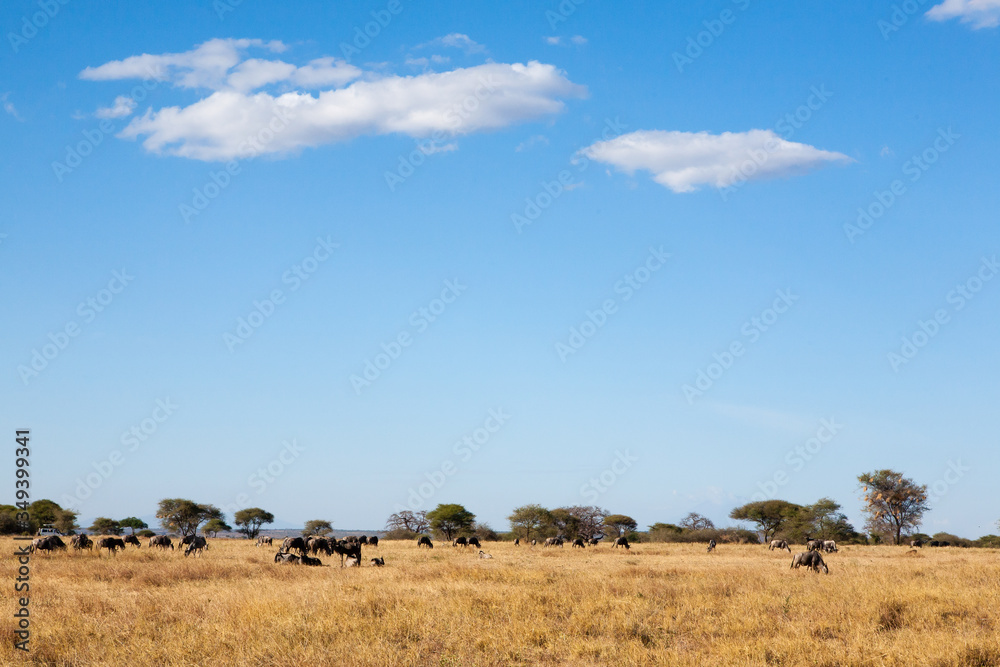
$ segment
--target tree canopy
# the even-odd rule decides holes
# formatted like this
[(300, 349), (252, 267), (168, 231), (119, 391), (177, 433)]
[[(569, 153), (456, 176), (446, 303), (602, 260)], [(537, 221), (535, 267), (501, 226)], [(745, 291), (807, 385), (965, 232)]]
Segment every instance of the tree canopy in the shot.
[(136, 517), (128, 517), (117, 522), (123, 528), (129, 528), (134, 536), (136, 530), (148, 528), (147, 523)]
[(735, 520), (748, 521), (754, 523), (762, 534), (764, 543), (771, 541), (776, 533), (784, 523), (793, 518), (801, 510), (800, 506), (783, 500), (774, 499), (770, 500), (755, 501), (733, 509), (729, 517)]
[(896, 545), (901, 543), (901, 537), (919, 527), (924, 513), (929, 509), (926, 485), (918, 485), (912, 480), (893, 470), (884, 469), (858, 475), (858, 480), (863, 492), (864, 506), (862, 510), (867, 516), (866, 527), (873, 533), (893, 536)]
[(612, 531), (614, 537), (619, 537), (630, 531), (634, 531), (638, 524), (634, 519), (626, 515), (614, 514), (604, 518), (604, 526)]
[(324, 520), (310, 520), (305, 523), (304, 528), (302, 532), (303, 536), (323, 536), (331, 533), (333, 529), (331, 522)]
[(475, 520), (475, 515), (459, 504), (439, 504), (434, 510), (427, 512), (426, 517), (432, 530), (444, 536), (449, 540), (463, 531), (470, 531)]
[(715, 528), (714, 522), (700, 514), (693, 512), (691, 512), (680, 521), (680, 526), (688, 530), (708, 530)]
[(218, 532), (227, 532), (232, 530), (232, 527), (225, 523), (222, 519), (217, 518), (209, 519), (202, 528), (202, 533), (207, 536), (215, 537)]
[(508, 518), (512, 531), (516, 537), (521, 537), (526, 541), (530, 541), (532, 532), (537, 532), (551, 521), (551, 515), (549, 511), (536, 503), (515, 508)]
[(414, 534), (418, 534), (426, 532), (429, 528), (429, 524), (426, 511), (418, 511), (404, 510), (397, 513), (391, 514), (386, 523), (386, 529), (389, 531), (404, 531)]
[(98, 517), (88, 529), (94, 534), (101, 535), (120, 535), (123, 531), (119, 522), (106, 517)]
[(211, 519), (217, 519), (224, 520), (224, 514), (215, 506), (208, 504), (199, 504), (187, 499), (164, 499), (160, 501), (156, 515), (160, 521), (163, 528), (171, 532), (177, 532), (184, 536), (196, 534), (200, 524)]
[(263, 524), (269, 524), (274, 522), (274, 515), (260, 508), (253, 507), (237, 511), (234, 515), (234, 523), (243, 534), (249, 539), (254, 539), (258, 536), (260, 529)]

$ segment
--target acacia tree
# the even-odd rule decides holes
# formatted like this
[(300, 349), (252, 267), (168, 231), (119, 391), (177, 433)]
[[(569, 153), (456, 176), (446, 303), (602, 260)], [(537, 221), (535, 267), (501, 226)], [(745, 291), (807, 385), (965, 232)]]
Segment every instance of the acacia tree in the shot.
[(439, 504), (434, 510), (427, 512), (426, 516), (432, 530), (445, 536), (449, 541), (460, 532), (470, 530), (475, 520), (475, 515), (459, 504)]
[(926, 485), (919, 485), (895, 471), (886, 469), (858, 475), (859, 486), (862, 488), (865, 505), (862, 511), (867, 515), (866, 526), (874, 533), (887, 533), (894, 536), (895, 544), (900, 544), (901, 535), (919, 527), (924, 513), (929, 509)]
[(508, 518), (511, 527), (511, 531), (517, 536), (519, 531), (522, 531), (525, 542), (530, 541), (532, 531), (536, 532), (551, 521), (551, 515), (549, 511), (543, 507), (537, 504), (530, 504), (513, 509), (512, 513)]
[(403, 530), (417, 534), (426, 532), (429, 527), (426, 511), (418, 511), (404, 510), (393, 514), (387, 519), (386, 526), (386, 530)]
[(122, 532), (122, 528), (119, 522), (106, 517), (98, 517), (88, 529), (93, 533), (99, 535), (120, 535)]
[(263, 524), (269, 524), (274, 522), (274, 515), (260, 508), (255, 507), (237, 511), (234, 515), (234, 522), (241, 532), (245, 535), (247, 539), (254, 539), (258, 536), (260, 529)]
[(216, 536), (218, 532), (227, 532), (232, 530), (232, 527), (227, 524), (222, 519), (214, 518), (206, 522), (202, 529), (202, 533), (207, 536), (214, 537)]
[(615, 514), (605, 517), (604, 522), (604, 526), (614, 532), (613, 536), (618, 537), (622, 536), (625, 532), (634, 531), (637, 527), (637, 522), (632, 518), (626, 515)]
[(331, 522), (324, 520), (311, 520), (306, 522), (302, 532), (303, 536), (324, 536), (331, 533), (333, 529)]
[(769, 543), (784, 523), (795, 517), (802, 508), (798, 505), (782, 500), (773, 499), (753, 502), (733, 509), (729, 517), (735, 520), (748, 521), (754, 523), (761, 534), (765, 543)]
[(148, 527), (146, 523), (137, 517), (128, 517), (117, 522), (123, 528), (129, 528), (134, 536), (137, 529), (144, 529)]
[(714, 523), (709, 519), (700, 514), (693, 512), (691, 512), (680, 521), (680, 526), (688, 530), (710, 530), (715, 528)]
[(171, 532), (177, 532), (184, 536), (195, 535), (200, 524), (211, 519), (217, 519), (224, 520), (224, 514), (215, 506), (208, 504), (199, 504), (187, 499), (162, 499), (159, 504), (156, 516), (160, 521), (163, 528)]
[(576, 529), (578, 534), (589, 539), (603, 535), (603, 530), (604, 520), (609, 514), (606, 509), (596, 506), (572, 506), (570, 507), (560, 508), (576, 519)]

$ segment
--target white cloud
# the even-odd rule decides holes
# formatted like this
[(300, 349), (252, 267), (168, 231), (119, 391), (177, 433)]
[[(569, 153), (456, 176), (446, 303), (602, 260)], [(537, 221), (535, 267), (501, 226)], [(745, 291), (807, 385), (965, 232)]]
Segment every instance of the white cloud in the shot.
[(562, 37), (557, 36), (553, 36), (549, 37), (545, 37), (544, 39), (547, 44), (552, 45), (560, 45)]
[(14, 104), (9, 99), (10, 91), (0, 96), (0, 101), (2, 104), (4, 111), (10, 115), (18, 121), (23, 122), (23, 118), (19, 114)]
[(943, 21), (958, 18), (964, 23), (971, 23), (974, 29), (1000, 26), (1000, 0), (944, 0), (944, 2), (931, 8), (926, 15), (930, 20)]
[(515, 149), (516, 152), (522, 152), (532, 147), (537, 144), (549, 145), (549, 141), (544, 135), (533, 135), (518, 145)]
[(654, 131), (632, 132), (607, 141), (599, 141), (581, 151), (588, 158), (611, 165), (629, 174), (641, 169), (651, 172), (655, 181), (675, 192), (691, 192), (703, 185), (726, 187), (739, 180), (756, 180), (775, 177), (819, 167), (832, 162), (849, 162), (850, 158), (842, 154), (821, 150), (805, 144), (786, 141), (770, 130), (752, 130), (745, 132), (727, 132), (715, 135), (704, 132)]
[[(562, 36), (552, 36), (543, 38), (548, 45), (559, 46), (564, 44)], [(569, 38), (569, 42), (575, 45), (581, 46), (587, 44), (588, 40), (584, 37), (580, 35), (576, 35)]]
[[(354, 82), (345, 88), (322, 91), (315, 95), (298, 91), (278, 95), (262, 92), (251, 94), (230, 84), (189, 106), (148, 110), (143, 116), (134, 118), (119, 136), (135, 139), (143, 137), (143, 145), (148, 151), (210, 161), (233, 159), (253, 153), (247, 139), (273, 134), (255, 150), (260, 153), (285, 154), (304, 148), (343, 141), (359, 136), (398, 133), (421, 139), (439, 131), (450, 137), (496, 129), (563, 111), (563, 98), (584, 96), (586, 88), (573, 83), (556, 67), (532, 61), (527, 64), (488, 63), (474, 67), (403, 77), (395, 75)], [(241, 71), (248, 86), (277, 76), (266, 68), (255, 64)], [(275, 119), (287, 117), (291, 120), (276, 123)], [(273, 123), (284, 126), (278, 131)]]
[(101, 118), (122, 118), (131, 115), (136, 106), (136, 101), (128, 96), (117, 96), (112, 106), (100, 108), (95, 112), (96, 117)]
[(415, 48), (440, 47), (458, 48), (468, 54), (481, 53), (486, 51), (486, 47), (474, 41), (467, 35), (460, 33), (450, 33), (452, 34), (437, 38), (426, 43), (419, 45)]
[(578, 45), (585, 45), (588, 41), (587, 39), (579, 35), (576, 35), (571, 38), (571, 43)]

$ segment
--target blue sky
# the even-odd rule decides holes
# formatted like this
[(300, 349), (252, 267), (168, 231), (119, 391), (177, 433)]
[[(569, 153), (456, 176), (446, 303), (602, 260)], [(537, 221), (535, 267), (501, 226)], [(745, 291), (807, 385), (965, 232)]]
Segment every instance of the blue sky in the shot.
[(725, 525), (730, 508), (758, 496), (806, 503), (832, 496), (860, 528), (858, 473), (889, 466), (929, 486), (934, 500), (923, 529), (975, 536), (995, 532), (999, 354), (996, 209), (998, 3), (958, 0), (864, 7), (770, 5), (749, 1), (620, 7), (592, 0), (477, 7), (455, 2), (279, 3), (249, 1), (94, 6), (12, 2), (3, 11), (0, 141), (6, 207), (0, 217), (4, 429), (31, 428), (33, 494), (77, 507), (82, 517), (150, 515), (163, 497), (269, 509), (284, 526), (324, 517), (340, 528), (379, 528), (394, 510), (458, 501), (499, 530), (514, 506), (597, 504), (649, 524), (698, 511)]

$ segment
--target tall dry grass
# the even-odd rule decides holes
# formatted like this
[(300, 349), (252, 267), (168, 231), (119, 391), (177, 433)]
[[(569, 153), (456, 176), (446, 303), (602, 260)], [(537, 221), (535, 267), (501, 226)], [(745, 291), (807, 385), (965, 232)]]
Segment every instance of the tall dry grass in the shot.
[[(313, 568), (273, 565), (274, 548), (258, 548), (244, 541), (214, 540), (202, 559), (132, 548), (114, 558), (89, 553), (38, 555), (32, 558), (32, 651), (28, 657), (13, 651), (14, 561), (6, 557), (0, 570), (4, 600), (2, 664), (29, 662), (54, 665), (323, 665), (338, 661), (346, 665), (897, 665), (1000, 666), (1000, 552), (991, 550), (925, 549), (915, 557), (900, 547), (849, 547), (827, 557), (830, 575), (789, 569), (791, 555), (757, 546), (721, 546), (710, 555), (702, 545), (637, 545), (628, 553), (605, 544), (584, 550), (486, 544), (494, 559), (481, 561), (474, 550), (440, 545), (428, 552), (409, 542), (384, 542), (376, 549), (365, 547), (365, 567), (340, 569), (338, 559), (324, 559), (334, 567)], [(368, 557), (384, 555), (386, 568), (367, 567)], [(3, 539), (3, 549), (12, 554), (13, 540)]]

